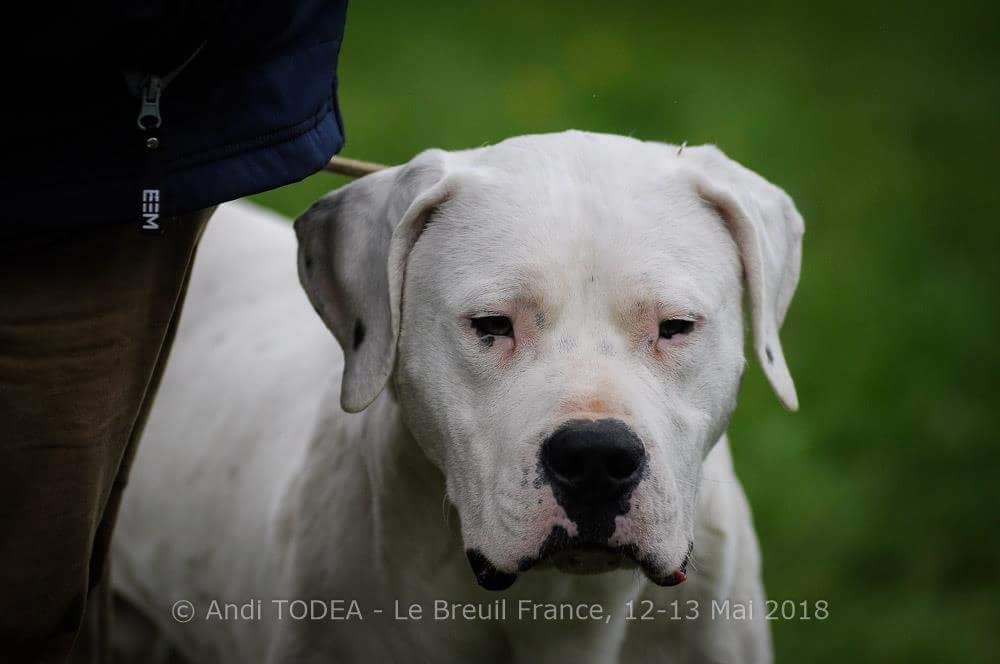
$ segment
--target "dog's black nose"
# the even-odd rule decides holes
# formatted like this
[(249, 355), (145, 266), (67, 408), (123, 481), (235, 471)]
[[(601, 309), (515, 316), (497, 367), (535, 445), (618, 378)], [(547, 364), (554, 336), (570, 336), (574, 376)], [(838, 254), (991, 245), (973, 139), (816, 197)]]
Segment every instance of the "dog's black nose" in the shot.
[(558, 500), (568, 512), (578, 510), (623, 513), (624, 505), (618, 504), (629, 496), (639, 481), (645, 462), (645, 451), (640, 439), (624, 422), (614, 419), (576, 420), (566, 422), (543, 443), (541, 451), (541, 462)]

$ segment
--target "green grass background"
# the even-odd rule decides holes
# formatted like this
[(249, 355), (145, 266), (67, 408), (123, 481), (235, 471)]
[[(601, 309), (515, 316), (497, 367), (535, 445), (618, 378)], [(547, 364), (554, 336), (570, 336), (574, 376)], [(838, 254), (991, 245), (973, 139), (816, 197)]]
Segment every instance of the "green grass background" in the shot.
[[(755, 511), (769, 595), (777, 599), (827, 599), (832, 611), (827, 621), (782, 621), (773, 625), (779, 662), (1000, 662), (998, 377), (998, 187), (998, 10), (991, 4), (942, 3), (934, 7), (872, 2), (687, 3), (649, 2), (415, 2), (369, 0), (351, 5), (341, 65), (341, 101), (348, 134), (347, 156), (398, 164), (426, 147), (467, 148), (513, 135), (576, 128), (693, 144), (711, 142), (789, 191), (806, 219), (803, 277), (782, 333), (799, 392), (801, 412), (782, 412), (755, 364), (748, 373), (731, 430), (737, 466)], [(291, 216), (343, 180), (325, 174), (255, 198)]]

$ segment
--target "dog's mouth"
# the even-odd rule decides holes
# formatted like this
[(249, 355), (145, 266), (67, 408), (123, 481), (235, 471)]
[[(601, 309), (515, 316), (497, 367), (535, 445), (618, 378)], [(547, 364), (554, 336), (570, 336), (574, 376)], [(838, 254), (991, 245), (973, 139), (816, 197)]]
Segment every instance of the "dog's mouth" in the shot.
[(638, 564), (632, 552), (625, 548), (594, 544), (581, 544), (570, 546), (549, 554), (540, 560), (532, 566), (541, 569), (553, 567), (562, 572), (574, 574), (596, 574), (626, 568), (635, 568)]
[[(534, 569), (556, 569), (561, 572), (582, 575), (600, 574), (621, 569), (641, 569), (644, 575), (655, 584), (666, 587), (675, 586), (687, 579), (687, 568), (693, 548), (693, 543), (689, 543), (687, 554), (679, 567), (669, 572), (664, 572), (654, 556), (642, 556), (635, 545), (615, 546), (590, 542), (582, 542), (568, 536), (562, 528), (557, 527), (552, 532), (536, 557), (521, 559), (517, 572), (522, 573)], [(497, 568), (476, 548), (466, 552), (478, 584), (488, 590), (503, 590), (511, 586), (517, 579), (518, 573), (503, 572)]]
[(640, 565), (638, 552), (636, 546), (611, 546), (605, 543), (590, 541), (576, 537), (570, 537), (564, 528), (557, 526), (552, 530), (535, 558), (522, 560), (520, 566), (521, 571), (535, 568), (544, 569), (553, 567), (562, 572), (574, 574), (597, 574), (624, 568), (634, 568)]

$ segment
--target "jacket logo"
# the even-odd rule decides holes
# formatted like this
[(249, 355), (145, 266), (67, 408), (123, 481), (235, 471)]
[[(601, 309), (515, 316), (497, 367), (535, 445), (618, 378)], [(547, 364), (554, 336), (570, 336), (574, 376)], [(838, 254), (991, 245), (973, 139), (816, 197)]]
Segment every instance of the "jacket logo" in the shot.
[(141, 230), (160, 230), (159, 218), (160, 214), (160, 189), (142, 189), (141, 207), (142, 223)]

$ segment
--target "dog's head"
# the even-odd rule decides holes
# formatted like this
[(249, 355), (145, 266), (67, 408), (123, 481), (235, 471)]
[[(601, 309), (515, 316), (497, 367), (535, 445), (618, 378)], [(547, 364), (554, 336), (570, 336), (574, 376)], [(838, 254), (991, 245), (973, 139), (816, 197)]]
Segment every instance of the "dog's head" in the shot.
[(406, 164), (362, 178), (319, 201), (295, 223), (300, 243), (299, 274), (311, 300), (347, 356), (340, 401), (347, 412), (364, 410), (392, 379), (405, 420), (421, 447), (444, 474), (448, 496), (459, 512), (466, 551), (481, 586), (507, 588), (519, 572), (540, 564), (588, 574), (638, 564), (652, 581), (666, 585), (681, 582), (692, 541), (701, 462), (727, 426), (744, 366), (742, 284), (745, 279), (756, 355), (783, 405), (794, 411), (798, 402), (777, 334), (799, 277), (803, 223), (788, 195), (710, 146), (685, 148), (612, 136), (569, 132), (512, 139), (494, 146), (461, 152), (425, 151)]

